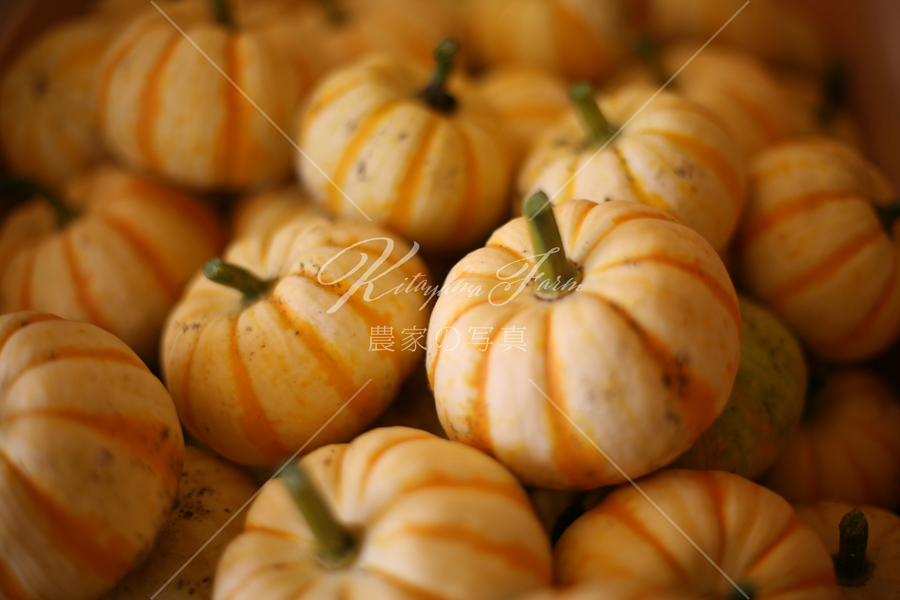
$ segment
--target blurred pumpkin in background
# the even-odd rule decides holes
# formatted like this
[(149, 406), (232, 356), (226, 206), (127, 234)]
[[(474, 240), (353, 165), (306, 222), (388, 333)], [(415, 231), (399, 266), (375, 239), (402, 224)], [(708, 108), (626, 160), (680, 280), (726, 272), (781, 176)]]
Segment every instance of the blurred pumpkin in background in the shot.
[(271, 236), (282, 226), (298, 218), (319, 219), (328, 216), (319, 205), (314, 203), (296, 183), (272, 190), (246, 196), (234, 207), (231, 217), (231, 229), (232, 237), (237, 239), (250, 235), (258, 235)]
[(136, 176), (114, 166), (103, 165), (69, 181), (61, 195), (27, 182), (20, 182), (27, 191), (35, 191), (38, 197), (13, 209), (0, 226), (0, 314), (30, 309), (49, 312), (70, 319), (88, 322), (108, 330), (128, 344), (147, 364), (156, 364), (160, 332), (169, 309), (174, 305), (192, 274), (210, 258), (218, 254), (224, 244), (224, 233), (214, 213), (195, 197)]
[(7, 599), (92, 600), (111, 588), (148, 555), (174, 504), (184, 457), (182, 431), (169, 393), (132, 350), (111, 334), (89, 324), (66, 321), (52, 315), (32, 311), (0, 316), (0, 510), (0, 596)]

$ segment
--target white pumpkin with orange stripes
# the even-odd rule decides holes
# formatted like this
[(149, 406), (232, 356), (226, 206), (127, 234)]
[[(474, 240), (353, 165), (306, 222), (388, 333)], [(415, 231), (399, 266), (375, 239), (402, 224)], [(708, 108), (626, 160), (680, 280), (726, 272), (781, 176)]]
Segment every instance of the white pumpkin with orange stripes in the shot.
[(265, 487), (250, 508), (244, 532), (227, 549), (217, 571), (213, 600), (313, 598), (317, 600), (431, 600), (498, 600), (549, 585), (553, 579), (549, 541), (521, 485), (504, 467), (478, 451), (415, 429), (394, 426), (365, 433), (349, 444), (331, 445), (317, 450), (298, 463), (288, 465), (283, 476)]
[(900, 502), (900, 401), (887, 384), (872, 373), (862, 370), (851, 370), (823, 374), (820, 387), (808, 400), (804, 417), (779, 458), (760, 481), (793, 503), (808, 503), (829, 499), (861, 504), (872, 504), (893, 510)]
[(571, 92), (577, 110), (571, 112), (556, 126), (540, 137), (519, 173), (517, 200), (540, 190), (546, 192), (556, 206), (577, 198), (601, 202), (608, 200), (631, 200), (663, 210), (702, 235), (718, 252), (724, 250), (736, 228), (745, 200), (745, 173), (741, 152), (716, 119), (703, 107), (675, 94), (664, 92), (653, 98), (654, 88), (640, 84), (622, 88), (608, 95), (595, 97), (587, 85), (577, 85)]
[(311, 200), (308, 195), (298, 185), (293, 184), (247, 196), (234, 207), (231, 216), (231, 231), (233, 239), (251, 235), (271, 236), (282, 226), (298, 218), (317, 219), (327, 217), (325, 211)]
[(784, 498), (738, 475), (715, 471), (666, 470), (636, 482), (636, 486), (623, 485), (604, 498), (601, 503), (580, 517), (567, 529), (553, 549), (558, 582), (565, 586), (625, 577), (662, 586), (673, 593), (686, 592), (693, 598), (771, 600), (787, 598), (794, 600), (841, 600), (831, 557), (813, 529), (804, 523)]
[[(442, 424), (449, 436), (495, 456), (528, 485), (551, 489), (591, 489), (624, 481), (657, 470), (686, 450), (716, 419), (728, 400), (740, 359), (740, 317), (736, 293), (717, 253), (701, 237), (661, 211), (632, 202), (595, 203), (582, 200), (567, 202), (556, 209), (562, 242), (546, 239), (556, 227), (544, 224), (553, 217), (545, 196), (537, 193), (526, 202), (526, 215), (496, 231), (485, 247), (468, 255), (450, 271), (434, 310), (429, 327), (427, 365)], [(530, 240), (529, 224), (545, 233)]]
[(449, 39), (437, 47), (438, 67), (430, 85), (428, 72), (414, 63), (378, 56), (333, 73), (313, 93), (300, 125), (299, 142), (309, 158), (297, 155), (297, 167), (301, 178), (315, 198), (333, 213), (343, 217), (361, 219), (363, 215), (429, 250), (450, 252), (470, 249), (485, 239), (505, 215), (512, 160), (507, 141), (494, 110), (466, 83), (453, 78), (446, 84), (457, 47)]
[(787, 142), (762, 153), (754, 161), (751, 169), (750, 198), (737, 246), (740, 275), (750, 291), (780, 314), (815, 355), (834, 361), (857, 361), (877, 355), (895, 342), (900, 334), (900, 248), (895, 240), (897, 208), (897, 193), (883, 175), (854, 149), (831, 141), (811, 139)]
[(94, 88), (99, 71), (99, 62), (114, 34), (109, 24), (88, 17), (66, 22), (48, 30), (24, 49), (5, 73), (0, 84), (0, 151), (11, 171), (55, 184), (59, 184), (100, 160), (104, 152), (94, 113)]
[[(132, 347), (145, 362), (155, 365), (158, 355), (158, 341), (167, 312), (174, 305), (192, 274), (224, 246), (224, 233), (214, 214), (197, 198), (106, 165), (71, 180), (58, 198), (51, 190), (35, 189), (44, 195), (13, 209), (0, 226), (0, 313), (33, 310), (47, 311), (69, 319), (90, 322), (111, 332)], [(34, 188), (25, 181), (26, 189)]]
[(268, 466), (281, 462), (301, 447), (312, 449), (330, 443), (345, 442), (366, 429), (394, 398), (400, 386), (421, 358), (428, 315), (424, 286), (429, 282), (426, 266), (405, 241), (370, 223), (299, 219), (285, 225), (273, 236), (250, 236), (234, 243), (224, 254), (225, 261), (211, 261), (195, 279), (169, 317), (164, 333), (161, 361), (164, 377), (186, 428), (203, 443), (230, 460), (245, 465)]
[(170, 395), (132, 350), (109, 333), (89, 324), (66, 321), (52, 315), (34, 312), (20, 312), (0, 317), (0, 488), (0, 596), (6, 600), (92, 600), (110, 588), (145, 558), (173, 508), (184, 457), (182, 433)]
[(97, 94), (97, 112), (106, 145), (119, 159), (132, 166), (182, 185), (201, 190), (223, 189), (239, 191), (280, 181), (289, 175), (293, 149), (285, 134), (304, 88), (310, 84), (299, 80), (296, 68), (281, 51), (258, 34), (252, 15), (232, 27), (226, 10), (213, 17), (212, 5), (227, 7), (228, 0), (188, 0), (164, 7), (165, 15), (154, 9), (136, 18), (115, 40), (104, 58)]

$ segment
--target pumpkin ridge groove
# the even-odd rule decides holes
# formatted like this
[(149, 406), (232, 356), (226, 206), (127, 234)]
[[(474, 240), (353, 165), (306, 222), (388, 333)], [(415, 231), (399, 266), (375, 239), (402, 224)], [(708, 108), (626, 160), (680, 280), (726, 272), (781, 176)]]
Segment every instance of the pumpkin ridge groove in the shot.
[(134, 178), (128, 184), (126, 191), (131, 191), (133, 198), (155, 207), (161, 204), (165, 204), (176, 214), (185, 216), (204, 236), (211, 245), (210, 251), (214, 255), (225, 244), (226, 238), (215, 216), (188, 194), (161, 186), (146, 180)]
[(408, 442), (427, 440), (431, 439), (435, 436), (423, 432), (423, 435), (413, 435), (393, 440), (388, 444), (380, 447), (369, 455), (365, 468), (359, 479), (359, 493), (360, 497), (364, 496), (366, 492), (371, 474), (376, 465), (384, 455), (388, 453), (392, 450)]
[(792, 298), (833, 275), (855, 258), (859, 253), (876, 243), (882, 241), (884, 234), (880, 227), (876, 229), (859, 236), (838, 248), (813, 267), (777, 287), (768, 294), (769, 302), (773, 305), (783, 310), (786, 303)]
[(63, 320), (63, 319), (55, 315), (48, 313), (37, 313), (33, 314), (29, 314), (21, 320), (19, 328), (11, 330), (2, 338), (0, 338), (0, 353), (1, 355), (7, 343), (11, 337), (22, 330), (29, 325), (49, 321)]
[(386, 222), (387, 227), (397, 230), (402, 230), (408, 222), (413, 208), (413, 196), (419, 185), (424, 167), (432, 146), (443, 123), (441, 119), (430, 113), (427, 129), (420, 142), (418, 150), (409, 162), (405, 173), (399, 184), (391, 212)]
[(764, 549), (750, 562), (745, 571), (748, 576), (770, 555), (784, 542), (798, 530), (803, 524), (802, 520), (794, 513), (792, 513), (786, 524), (782, 529), (772, 540), (768, 546)]
[(132, 38), (118, 48), (115, 54), (105, 61), (104, 67), (99, 75), (96, 89), (101, 91), (97, 100), (96, 114), (101, 122), (107, 113), (107, 108), (109, 92), (109, 83), (116, 70), (124, 59), (139, 43), (147, 32), (148, 27), (153, 27), (155, 24), (152, 19), (147, 19), (137, 31), (132, 32)]
[(191, 396), (192, 364), (201, 338), (206, 328), (204, 324), (198, 331), (192, 344), (186, 354), (183, 364), (183, 375), (181, 399), (180, 403), (181, 407), (180, 415), (189, 431), (201, 442), (205, 443), (202, 429), (197, 424), (193, 411)]
[[(598, 237), (590, 247), (584, 254), (585, 257), (592, 255), (599, 245), (616, 229), (621, 225), (634, 221), (646, 219), (659, 220), (673, 222), (677, 222), (669, 213), (660, 214), (656, 214), (648, 212), (641, 212), (635, 211), (614, 219), (612, 225)], [(638, 203), (637, 206), (643, 206)]]
[(75, 253), (74, 245), (72, 239), (72, 228), (64, 230), (60, 238), (64, 259), (69, 269), (73, 282), (77, 299), (88, 315), (90, 322), (108, 331), (112, 330), (91, 291), (87, 277), (82, 273), (78, 258)]
[(37, 254), (37, 248), (33, 247), (26, 250), (27, 256), (25, 259), (25, 265), (23, 269), (23, 276), (20, 293), (19, 304), (20, 310), (32, 310), (32, 294), (33, 280)]
[(178, 300), (181, 292), (181, 287), (164, 266), (163, 261), (148, 240), (144, 238), (138, 230), (129, 223), (110, 213), (102, 214), (102, 220), (131, 246), (142, 259), (153, 275), (168, 300), (173, 303)]
[(420, 587), (404, 579), (399, 575), (375, 566), (365, 565), (362, 569), (384, 580), (392, 585), (397, 589), (404, 593), (422, 600), (454, 600), (454, 598), (441, 595), (429, 590)]
[(475, 157), (472, 139), (464, 121), (460, 121), (454, 129), (457, 133), (462, 145), (465, 168), (464, 201), (460, 206), (455, 221), (450, 238), (464, 238), (473, 228), (473, 221), (477, 222), (475, 215), (483, 217), (481, 210), (482, 206), (481, 190), (479, 184), (478, 164)]
[(19, 379), (32, 370), (51, 363), (67, 360), (87, 359), (111, 361), (130, 366), (149, 373), (150, 371), (140, 359), (128, 353), (112, 348), (91, 349), (75, 348), (58, 348), (49, 356), (43, 357), (27, 365), (12, 378), (3, 382), (3, 389), (6, 393)]
[(611, 151), (617, 156), (620, 166), (628, 182), (628, 185), (637, 203), (669, 213), (672, 208), (667, 203), (658, 201), (659, 196), (648, 194), (641, 183), (639, 183), (625, 157), (617, 146), (610, 146)]
[(246, 112), (246, 107), (241, 101), (247, 102), (241, 96), (236, 86), (241, 86), (239, 62), (235, 36), (229, 33), (226, 38), (223, 52), (224, 58), (222, 69), (235, 84), (234, 86), (227, 80), (223, 82), (223, 92), (225, 109), (216, 147), (218, 151), (215, 163), (221, 171), (225, 179), (233, 185), (238, 185), (242, 177), (241, 168), (244, 161), (240, 160), (239, 151), (248, 140), (243, 138), (240, 119)]
[[(442, 331), (452, 329), (457, 322), (462, 318), (471, 310), (479, 306), (489, 303), (491, 299), (486, 297), (463, 308), (459, 313), (454, 316), (446, 326), (442, 328)], [(429, 381), (433, 382), (435, 373), (442, 349), (443, 343), (443, 339), (441, 346), (435, 349), (434, 356), (431, 367), (428, 374)], [(458, 282), (463, 280), (463, 278), (459, 278), (454, 281), (454, 285)]]
[(767, 232), (788, 221), (825, 205), (838, 202), (860, 202), (860, 196), (852, 192), (819, 192), (821, 193), (803, 194), (783, 201), (769, 210), (748, 218), (738, 239), (738, 243), (741, 248), (747, 248), (757, 239)]
[(110, 532), (104, 545), (95, 536), (102, 527), (96, 518), (90, 523), (79, 522), (78, 518), (60, 506), (22, 472), (4, 452), (0, 450), (0, 461), (6, 465), (7, 471), (17, 479), (42, 515), (51, 525), (45, 533), (57, 542), (60, 549), (75, 563), (109, 581), (117, 580), (125, 575), (131, 565), (131, 558), (137, 551), (133, 543), (120, 534)]
[(720, 564), (727, 544), (726, 527), (726, 520), (723, 511), (723, 505), (725, 500), (723, 490), (716, 478), (695, 475), (694, 479), (703, 487), (705, 488), (712, 501), (713, 506), (713, 510), (718, 532), (718, 541), (714, 561), (716, 565)]
[(134, 134), (138, 149), (148, 168), (154, 171), (159, 170), (160, 162), (153, 133), (160, 110), (160, 102), (159, 91), (161, 78), (166, 68), (173, 57), (181, 39), (177, 32), (173, 31), (169, 36), (167, 44), (158, 58), (156, 64), (150, 69), (146, 83), (138, 101), (139, 105)]

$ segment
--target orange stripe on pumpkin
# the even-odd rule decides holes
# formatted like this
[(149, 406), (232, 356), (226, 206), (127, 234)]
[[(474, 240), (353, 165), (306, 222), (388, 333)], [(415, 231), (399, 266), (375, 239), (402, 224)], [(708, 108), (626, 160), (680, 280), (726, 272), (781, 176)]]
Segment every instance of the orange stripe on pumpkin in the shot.
[(19, 324), (19, 328), (9, 331), (0, 341), (0, 354), (2, 352), (10, 338), (17, 333), (29, 325), (42, 322), (51, 321), (60, 321), (64, 319), (48, 313), (36, 313), (27, 316), (21, 319)]
[(179, 411), (179, 415), (187, 429), (202, 443), (211, 446), (210, 442), (206, 440), (202, 434), (205, 433), (197, 424), (193, 411), (191, 400), (191, 392), (192, 366), (199, 342), (205, 327), (201, 325), (190, 348), (187, 352), (183, 364), (183, 370), (181, 396), (181, 411)]
[(885, 234), (879, 227), (871, 231), (858, 236), (834, 251), (826, 257), (815, 267), (776, 288), (766, 296), (770, 304), (782, 310), (790, 299), (816, 285), (821, 284), (834, 275), (861, 252), (870, 246), (884, 239)]
[(20, 290), (18, 310), (24, 311), (32, 309), (32, 299), (33, 279), (37, 254), (37, 248), (33, 247), (26, 250), (27, 256), (24, 260), (23, 273)]
[(765, 233), (790, 220), (829, 204), (844, 202), (857, 202), (862, 200), (859, 195), (851, 193), (822, 193), (804, 195), (784, 201), (767, 211), (762, 212), (749, 217), (743, 227), (738, 240), (739, 246), (744, 250)]
[(102, 215), (102, 220), (125, 240), (143, 260), (162, 290), (164, 296), (172, 303), (178, 300), (181, 292), (181, 282), (174, 277), (166, 267), (163, 259), (151, 241), (142, 236), (142, 232), (130, 223), (110, 213)]
[(117, 48), (116, 52), (105, 61), (105, 65), (98, 78), (96, 88), (99, 92), (96, 107), (96, 113), (98, 121), (102, 123), (108, 111), (109, 85), (112, 77), (116, 69), (126, 57), (143, 38), (148, 29), (156, 27), (158, 23), (152, 19), (146, 19), (143, 24), (136, 31), (132, 32), (132, 37), (125, 43), (123, 43)]
[(647, 192), (642, 185), (637, 179), (626, 159), (618, 147), (613, 145), (608, 148), (618, 157), (621, 168), (628, 182), (629, 187), (637, 202), (664, 211), (668, 212), (671, 208), (669, 204), (665, 199), (658, 195)]
[(419, 186), (425, 164), (431, 150), (431, 146), (444, 121), (429, 112), (429, 120), (417, 151), (415, 152), (399, 185), (391, 212), (385, 225), (399, 231), (406, 226), (412, 216), (414, 195)]
[(676, 219), (667, 213), (661, 214), (635, 210), (635, 211), (614, 218), (611, 226), (597, 238), (588, 250), (584, 254), (585, 257), (590, 256), (605, 239), (619, 226), (632, 221), (647, 219), (665, 221), (673, 223), (677, 223)]
[[(221, 128), (216, 146), (217, 152), (215, 163), (220, 171), (213, 178), (225, 180), (236, 186), (241, 180), (243, 145), (247, 141), (243, 135), (243, 122), (248, 104), (236, 87), (226, 80), (222, 82), (222, 86), (224, 112)], [(242, 84), (238, 76), (240, 72), (236, 40), (230, 33), (226, 39), (223, 54), (223, 70), (238, 87)]]
[(138, 115), (136, 122), (135, 139), (138, 149), (148, 168), (155, 171), (161, 166), (155, 142), (154, 131), (157, 125), (161, 108), (160, 87), (160, 81), (165, 70), (174, 55), (176, 49), (181, 41), (181, 36), (173, 30), (170, 34), (168, 43), (158, 58), (156, 63), (149, 72), (146, 83), (139, 100)]
[(760, 552), (753, 560), (745, 570), (745, 572), (748, 576), (752, 574), (754, 570), (762, 564), (767, 558), (800, 529), (804, 526), (803, 522), (796, 514), (792, 512), (787, 522), (780, 532), (773, 538), (769, 545)]
[(7, 472), (17, 479), (30, 498), (32, 507), (49, 525), (41, 532), (53, 540), (55, 548), (68, 559), (78, 569), (92, 573), (111, 583), (117, 581), (126, 574), (133, 565), (132, 561), (139, 550), (133, 543), (120, 534), (105, 527), (101, 518), (88, 516), (76, 516), (60, 505), (33, 482), (11, 461), (5, 453), (0, 452), (0, 462), (5, 464)]
[(100, 348), (96, 349), (80, 348), (69, 348), (63, 347), (51, 351), (50, 355), (41, 358), (26, 366), (11, 378), (4, 381), (4, 388), (8, 390), (23, 376), (29, 371), (44, 365), (59, 361), (75, 359), (88, 359), (100, 362), (113, 362), (128, 365), (149, 372), (145, 364), (138, 358), (129, 353), (113, 348)]
[(370, 454), (365, 467), (360, 477), (360, 483), (359, 485), (360, 495), (364, 494), (368, 484), (371, 473), (378, 461), (388, 452), (408, 442), (426, 440), (435, 438), (431, 435), (423, 432), (420, 435), (412, 434), (407, 437), (397, 439), (379, 448)]
[(60, 238), (64, 259), (70, 271), (77, 300), (87, 313), (90, 323), (114, 333), (98, 300), (94, 297), (88, 277), (82, 273), (80, 262), (76, 254), (72, 237), (73, 229), (65, 229)]
[(484, 205), (479, 180), (479, 165), (476, 159), (472, 140), (464, 122), (460, 121), (454, 129), (458, 133), (461, 144), (465, 171), (464, 178), (465, 183), (463, 189), (463, 201), (456, 216), (451, 231), (450, 240), (468, 239), (472, 232), (484, 215), (482, 209)]
[(430, 590), (425, 589), (403, 578), (398, 574), (392, 573), (374, 565), (366, 564), (364, 570), (389, 583), (400, 591), (404, 596), (421, 600), (456, 600), (457, 597), (444, 596)]

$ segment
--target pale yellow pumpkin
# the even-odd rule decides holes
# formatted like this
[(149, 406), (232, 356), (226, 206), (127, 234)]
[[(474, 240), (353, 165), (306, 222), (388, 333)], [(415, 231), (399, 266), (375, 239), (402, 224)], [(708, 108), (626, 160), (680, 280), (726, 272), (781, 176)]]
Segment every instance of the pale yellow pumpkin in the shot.
[[(600, 116), (608, 123), (579, 123), (579, 115), (573, 110), (559, 123), (541, 137), (526, 160), (519, 174), (517, 200), (526, 197), (538, 190), (546, 192), (556, 206), (577, 198), (601, 202), (608, 200), (631, 200), (666, 211), (700, 234), (718, 251), (723, 251), (737, 226), (745, 198), (745, 173), (740, 151), (713, 115), (699, 105), (676, 94), (663, 92), (641, 111), (655, 91), (651, 86), (636, 85), (622, 88), (609, 95), (598, 97)], [(589, 98), (580, 98), (580, 112), (595, 110)], [(627, 123), (627, 127), (604, 148), (612, 134)]]
[(145, 362), (156, 364), (159, 336), (166, 316), (194, 271), (222, 249), (225, 237), (214, 214), (199, 199), (107, 165), (97, 168), (70, 181), (61, 199), (74, 216), (63, 225), (46, 199), (36, 198), (14, 209), (0, 226), (0, 314), (30, 309), (48, 312), (70, 319), (89, 322), (108, 330), (132, 347)]
[(109, 25), (90, 18), (67, 21), (48, 29), (26, 47), (5, 72), (0, 83), (0, 150), (10, 171), (37, 178), (52, 184), (58, 184), (100, 160), (104, 152), (95, 118), (93, 89), (100, 71), (99, 62), (114, 33)]
[(823, 501), (816, 504), (796, 507), (798, 515), (818, 533), (835, 559), (838, 579), (844, 600), (894, 600), (900, 588), (900, 516), (878, 507), (864, 506), (858, 509), (865, 521), (865, 541), (862, 545), (861, 561), (856, 562), (851, 556), (846, 562), (842, 562), (842, 556), (859, 548), (854, 542), (860, 535), (852, 520), (848, 522), (844, 518), (860, 517), (851, 514), (855, 509), (854, 505), (832, 501)]
[(645, 0), (647, 4), (646, 12), (647, 26), (656, 35), (665, 40), (690, 38), (696, 42), (695, 48), (706, 42), (735, 15), (738, 15), (716, 36), (716, 43), (730, 46), (753, 54), (763, 59), (819, 71), (824, 69), (826, 54), (824, 46), (817, 32), (803, 14), (789, 3), (781, 0), (753, 0), (738, 14), (739, 10), (745, 5), (746, 0)]
[(622, 54), (627, 41), (622, 4), (615, 0), (473, 0), (465, 4), (467, 33), (466, 41), (473, 46), (474, 60), (481, 65), (518, 65), (542, 69), (560, 74), (570, 79), (595, 80), (608, 72)]
[[(429, 73), (414, 63), (377, 56), (333, 73), (313, 92), (297, 138), (310, 160), (298, 155), (297, 166), (301, 178), (316, 200), (341, 217), (360, 219), (362, 214), (432, 251), (466, 251), (488, 236), (505, 215), (510, 174), (511, 159), (505, 135), (495, 113), (485, 101), (466, 84), (450, 82), (450, 97), (437, 86), (446, 107), (419, 95), (429, 84)], [(453, 50), (449, 49), (440, 61), (447, 70)]]
[(800, 519), (788, 503), (776, 494), (734, 474), (712, 471), (670, 470), (636, 481), (641, 491), (630, 485), (621, 486), (574, 523), (563, 535), (553, 550), (558, 582), (565, 585), (617, 577), (626, 577), (659, 585), (676, 592), (685, 590), (699, 598), (744, 598), (729, 580), (717, 570), (717, 566), (752, 599), (839, 600), (841, 595), (837, 585), (830, 556), (815, 532)]
[(217, 571), (214, 600), (285, 600), (304, 597), (319, 600), (433, 600), (499, 600), (552, 583), (550, 545), (521, 486), (504, 467), (476, 450), (414, 429), (395, 427), (367, 432), (349, 444), (326, 446), (299, 462), (324, 501), (324, 508), (341, 524), (352, 527), (354, 542), (337, 557), (318, 553), (314, 529), (299, 510), (282, 479), (267, 485), (250, 507), (244, 533), (228, 547)]
[(114, 589), (104, 596), (101, 600), (145, 600), (158, 592), (158, 600), (211, 600), (216, 566), (229, 542), (243, 530), (245, 512), (239, 512), (260, 487), (248, 473), (207, 451), (189, 446), (185, 449), (184, 470), (181, 474), (175, 508), (171, 513), (151, 553), (140, 567), (128, 574)]
[(781, 455), (763, 479), (764, 484), (794, 503), (811, 503), (819, 500), (830, 499), (860, 504), (870, 504), (892, 509), (900, 503), (900, 401), (883, 381), (866, 371), (853, 370), (826, 374), (824, 388), (807, 400), (806, 414)]
[(233, 238), (239, 238), (251, 235), (271, 236), (282, 226), (298, 218), (316, 219), (326, 217), (326, 213), (318, 205), (313, 203), (302, 189), (295, 185), (289, 185), (280, 188), (247, 196), (236, 205), (231, 216), (231, 229)]
[[(162, 347), (161, 367), (185, 427), (207, 446), (234, 462), (260, 466), (275, 465), (309, 442), (308, 450), (330, 443), (347, 441), (365, 429), (388, 405), (421, 356), (424, 338), (412, 347), (404, 347), (404, 341), (414, 329), (423, 335), (428, 315), (425, 294), (414, 287), (428, 279), (426, 267), (405, 242), (377, 227), (363, 223), (300, 220), (288, 224), (269, 240), (255, 235), (236, 242), (225, 252), (224, 260), (248, 271), (258, 288), (246, 294), (198, 275), (169, 317)], [(327, 427), (313, 440), (312, 435), (332, 417)], [(377, 343), (386, 336), (390, 346)], [(353, 397), (352, 403), (337, 413)]]
[[(230, 28), (213, 19), (209, 0), (184, 0), (167, 9), (166, 13), (183, 31), (184, 35), (155, 9), (136, 18), (115, 40), (104, 59), (98, 89), (97, 112), (105, 141), (115, 156), (130, 165), (185, 186), (205, 190), (216, 189), (243, 190), (286, 179), (294, 150), (283, 132), (288, 131), (300, 97), (308, 82), (298, 81), (297, 71), (286, 56), (256, 31), (260, 25), (250, 18)], [(216, 67), (217, 65), (240, 89), (234, 86)]]
[(857, 151), (835, 142), (813, 139), (789, 141), (758, 155), (752, 164), (748, 205), (737, 246), (741, 277), (748, 290), (778, 312), (811, 352), (830, 360), (849, 362), (875, 356), (893, 344), (900, 335), (900, 259), (894, 235), (895, 226), (880, 222), (876, 207), (890, 203), (897, 194), (885, 177)]
[(556, 75), (549, 72), (527, 67), (501, 67), (490, 72), (479, 84), (479, 91), (498, 114), (511, 139), (520, 157), (524, 155), (541, 133), (555, 124), (558, 119), (571, 107), (564, 81)]
[(564, 203), (556, 209), (564, 252), (583, 279), (575, 291), (564, 276), (561, 280), (569, 294), (548, 298), (548, 279), (534, 280), (550, 263), (537, 267), (535, 256), (551, 250), (537, 250), (529, 238), (528, 219), (519, 218), (497, 230), (485, 247), (470, 254), (454, 267), (444, 284), (429, 325), (427, 365), (441, 420), (450, 438), (470, 444), (500, 459), (527, 485), (552, 489), (592, 489), (626, 480), (593, 444), (597, 444), (628, 475), (635, 478), (660, 468), (684, 452), (717, 417), (727, 401), (740, 359), (740, 317), (735, 291), (719, 257), (701, 237), (661, 211), (633, 202), (594, 203), (582, 200)]
[(0, 596), (6, 600), (92, 600), (112, 587), (150, 552), (155, 539), (164, 525), (174, 503), (184, 456), (182, 433), (171, 398), (159, 381), (127, 346), (112, 335), (92, 325), (67, 321), (45, 313), (22, 312), (0, 317), (0, 553)]

